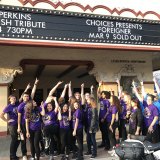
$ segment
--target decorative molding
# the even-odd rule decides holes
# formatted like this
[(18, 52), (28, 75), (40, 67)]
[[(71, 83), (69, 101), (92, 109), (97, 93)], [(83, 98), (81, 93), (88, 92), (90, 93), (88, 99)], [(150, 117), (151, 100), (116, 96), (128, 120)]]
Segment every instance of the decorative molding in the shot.
[(74, 6), (78, 7), (84, 11), (84, 12), (88, 10), (89, 10), (93, 13), (96, 9), (104, 9), (111, 14), (111, 15), (116, 13), (117, 14), (120, 16), (121, 14), (125, 12), (129, 12), (133, 14), (136, 18), (137, 17), (141, 16), (143, 18), (148, 15), (154, 15), (160, 19), (160, 14), (153, 11), (149, 11), (142, 13), (141, 11), (137, 11), (137, 13), (135, 10), (128, 8), (126, 8), (119, 10), (116, 8), (114, 8), (112, 9), (106, 6), (102, 5), (97, 5), (93, 7), (92, 7), (89, 5), (83, 6), (82, 4), (74, 2), (72, 2), (64, 4), (61, 2), (59, 2), (55, 3), (49, 0), (33, 0), (35, 1), (31, 0), (19, 0), (20, 3), (24, 6), (29, 3), (30, 4), (34, 7), (36, 4), (44, 2), (43, 3), (51, 4), (50, 5), (55, 9), (59, 8), (57, 7), (62, 7), (62, 9), (66, 9), (67, 7)]
[(0, 68), (0, 84), (1, 84), (5, 85), (4, 84), (12, 83), (14, 79), (14, 77), (18, 74), (16, 73), (21, 74), (23, 73), (23, 71), (21, 67), (16, 67), (14, 68), (9, 69), (11, 68)]

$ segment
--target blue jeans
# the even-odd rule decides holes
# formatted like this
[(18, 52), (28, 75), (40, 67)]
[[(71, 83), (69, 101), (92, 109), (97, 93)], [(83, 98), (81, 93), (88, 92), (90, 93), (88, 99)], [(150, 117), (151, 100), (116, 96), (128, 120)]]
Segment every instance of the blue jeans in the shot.
[(89, 133), (89, 131), (87, 131), (87, 142), (88, 152), (92, 153), (91, 152), (91, 143), (93, 146), (93, 150), (92, 155), (95, 155), (96, 157), (97, 153), (97, 148), (96, 137), (96, 133)]

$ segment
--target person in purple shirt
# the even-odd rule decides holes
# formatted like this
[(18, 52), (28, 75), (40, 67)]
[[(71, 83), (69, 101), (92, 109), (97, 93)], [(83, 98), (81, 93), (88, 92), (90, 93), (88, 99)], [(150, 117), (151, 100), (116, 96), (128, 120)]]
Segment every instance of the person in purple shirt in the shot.
[(26, 129), (26, 137), (29, 138), (30, 142), (31, 156), (33, 157), (29, 158), (35, 160), (35, 155), (36, 157), (36, 159), (39, 160), (40, 158), (40, 147), (39, 145), (41, 137), (41, 119), (40, 115), (43, 116), (45, 115), (45, 112), (43, 104), (42, 103), (41, 107), (37, 107), (37, 105), (35, 101), (31, 101), (27, 102), (25, 106), (26, 106), (25, 113)]
[(130, 95), (126, 93), (123, 98), (123, 100), (120, 100), (120, 103), (122, 107), (122, 111), (119, 115), (119, 137), (123, 139), (121, 140), (126, 140), (127, 138), (127, 134), (126, 125), (128, 125), (128, 120), (131, 113), (131, 97)]
[(83, 160), (83, 128), (82, 119), (83, 115), (81, 114), (83, 114), (80, 108), (80, 106), (79, 102), (75, 102), (73, 105), (75, 110), (73, 113), (72, 121), (73, 129), (73, 136), (75, 136), (78, 144), (78, 155), (77, 160)]
[(97, 90), (97, 94), (99, 99), (100, 106), (99, 117), (99, 125), (102, 136), (102, 142), (98, 147), (100, 148), (105, 147), (105, 150), (109, 150), (110, 149), (110, 145), (108, 135), (107, 126), (106, 121), (107, 111), (110, 105), (108, 98), (109, 100), (110, 98), (110, 93), (106, 91), (101, 91), (102, 86), (103, 88), (103, 83), (101, 82), (99, 82), (99, 86)]
[(158, 117), (159, 115), (158, 110), (153, 104), (154, 97), (151, 95), (147, 95), (147, 102), (148, 106), (144, 109), (144, 133), (147, 137), (147, 141), (148, 140), (152, 142), (156, 142), (155, 143), (157, 142), (158, 135), (156, 123), (158, 121)]
[[(49, 148), (50, 152), (50, 160), (52, 160), (54, 155), (54, 137), (57, 143), (57, 154), (60, 154), (60, 143), (58, 135), (59, 137), (59, 124), (57, 120), (57, 117), (59, 105), (57, 101), (57, 98), (55, 97), (50, 97), (53, 101), (54, 100), (55, 107), (53, 107), (52, 102), (50, 102), (46, 104), (45, 105), (45, 114), (42, 119), (43, 119), (44, 127), (43, 129), (45, 138), (46, 138), (46, 142), (45, 149)], [(50, 139), (50, 143), (49, 145), (49, 141)], [(49, 97), (47, 98), (48, 100), (49, 98)], [(47, 103), (47, 100), (46, 101)]]
[(110, 144), (112, 149), (113, 150), (107, 152), (109, 153), (113, 156), (115, 153), (114, 148), (116, 145), (115, 131), (118, 126), (118, 117), (120, 116), (117, 116), (121, 113), (122, 109), (120, 103), (120, 102), (117, 96), (113, 96), (113, 94), (110, 99), (110, 106), (108, 110), (106, 119), (107, 123), (107, 127), (109, 135)]
[[(18, 137), (17, 128), (18, 113), (17, 111), (19, 102), (18, 104), (16, 101), (16, 97), (14, 95), (10, 95), (9, 98), (10, 104), (4, 108), (2, 113), (0, 114), (0, 118), (4, 121), (8, 123), (8, 128), (11, 136), (10, 151), (10, 160), (16, 160), (20, 159), (16, 156), (17, 149), (19, 145)], [(7, 120), (4, 115), (7, 114), (8, 116)]]
[(69, 151), (70, 137), (70, 130), (71, 132), (70, 128), (71, 114), (71, 108), (67, 105), (69, 104), (64, 104), (62, 108), (62, 110), (61, 112), (61, 108), (59, 108), (58, 117), (59, 122), (60, 126), (60, 131), (61, 147), (61, 152), (62, 156), (61, 160), (69, 160), (69, 153), (70, 149)]
[(23, 140), (21, 140), (21, 148), (22, 152), (23, 160), (27, 160), (27, 154), (26, 139), (26, 134), (25, 119), (25, 106), (26, 104), (29, 100), (34, 98), (35, 92), (39, 81), (36, 77), (35, 83), (34, 81), (34, 85), (32, 89), (31, 96), (29, 94), (27, 91), (28, 90), (25, 90), (26, 92), (25, 91), (21, 97), (23, 101), (18, 107), (18, 127), (17, 132), (22, 135), (23, 135), (24, 139), (23, 137)]

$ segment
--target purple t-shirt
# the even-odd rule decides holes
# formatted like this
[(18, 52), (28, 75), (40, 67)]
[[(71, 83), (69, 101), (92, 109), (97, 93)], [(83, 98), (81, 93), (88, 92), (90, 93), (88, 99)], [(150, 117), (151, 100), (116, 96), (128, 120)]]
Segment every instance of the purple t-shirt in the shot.
[(106, 114), (108, 109), (110, 106), (110, 101), (109, 103), (108, 99), (104, 99), (101, 98), (99, 99), (100, 105), (99, 120), (100, 119), (104, 118), (105, 114)]
[(143, 112), (144, 116), (145, 127), (149, 127), (153, 120), (155, 116), (158, 116), (158, 110), (154, 105), (151, 105), (147, 106), (144, 110), (144, 114)]
[(25, 123), (25, 110), (26, 106), (25, 108), (26, 103), (24, 102), (20, 103), (20, 105), (18, 107), (18, 113), (21, 113), (21, 124), (24, 125)]
[(117, 114), (118, 110), (117, 110), (116, 106), (113, 105), (109, 107), (108, 112), (106, 119), (108, 123), (110, 123), (112, 119), (112, 114)]
[(41, 118), (40, 113), (42, 110), (42, 108), (40, 107), (38, 107), (34, 109), (31, 111), (30, 121), (29, 124), (29, 128), (34, 131), (37, 130), (41, 129)]
[(70, 124), (69, 117), (69, 113), (67, 112), (63, 113), (60, 115), (62, 116), (62, 120), (59, 121), (60, 127), (60, 128), (68, 130), (70, 129)]
[[(51, 112), (46, 112), (45, 116), (43, 116), (43, 122), (45, 126), (52, 125), (58, 125), (57, 122), (57, 113), (54, 112), (56, 111), (49, 111)], [(50, 117), (50, 118), (49, 119), (49, 117)]]
[(76, 119), (76, 117), (79, 121), (77, 129), (83, 128), (82, 121), (82, 111), (79, 109), (77, 109), (73, 114), (73, 119), (72, 117), (73, 124), (72, 122), (73, 126), (73, 130), (75, 126)]
[(18, 113), (17, 109), (18, 111), (18, 106), (19, 104), (18, 103), (14, 105), (10, 104), (4, 108), (3, 112), (8, 114), (8, 116), (9, 120), (13, 120), (14, 121), (7, 123), (12, 126), (17, 125), (18, 117)]

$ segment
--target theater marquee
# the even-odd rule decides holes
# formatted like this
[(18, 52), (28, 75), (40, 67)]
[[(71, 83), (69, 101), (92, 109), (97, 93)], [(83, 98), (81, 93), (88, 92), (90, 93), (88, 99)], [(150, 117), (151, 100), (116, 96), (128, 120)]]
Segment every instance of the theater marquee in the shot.
[(0, 5), (0, 40), (17, 40), (25, 42), (26, 44), (30, 42), (41, 42), (46, 43), (65, 42), (74, 44), (93, 44), (97, 45), (99, 44), (103, 45), (114, 44), (136, 45), (145, 46), (143, 45), (152, 46), (160, 46), (160, 22), (156, 21), (137, 19), (133, 19), (127, 18), (96, 15), (81, 13), (67, 12), (51, 10), (47, 10), (31, 8), (22, 7), (4, 6)]

